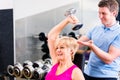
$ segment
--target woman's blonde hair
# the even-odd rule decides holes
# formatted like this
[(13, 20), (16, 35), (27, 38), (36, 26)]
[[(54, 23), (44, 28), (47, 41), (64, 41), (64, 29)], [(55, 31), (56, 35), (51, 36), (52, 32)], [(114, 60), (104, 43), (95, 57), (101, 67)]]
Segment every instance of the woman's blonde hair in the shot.
[(74, 56), (79, 47), (79, 43), (78, 45), (77, 40), (72, 37), (64, 36), (60, 38), (59, 38), (56, 43), (56, 47), (60, 44), (62, 43), (63, 44), (68, 48), (70, 48), (73, 52), (71, 56), (72, 60), (74, 60)]

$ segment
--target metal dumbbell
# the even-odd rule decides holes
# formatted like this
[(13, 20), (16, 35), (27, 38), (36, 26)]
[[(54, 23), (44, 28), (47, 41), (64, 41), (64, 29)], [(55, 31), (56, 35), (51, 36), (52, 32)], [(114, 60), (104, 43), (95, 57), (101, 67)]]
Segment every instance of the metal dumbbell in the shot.
[(33, 77), (33, 75), (34, 69), (32, 65), (25, 65), (23, 69), (23, 75), (26, 76), (24, 77), (29, 79)]
[(48, 64), (52, 65), (52, 61), (51, 58), (47, 58), (44, 60), (44, 64)]
[(28, 79), (32, 78), (34, 69), (33, 67), (33, 63), (29, 60), (25, 60), (27, 61), (24, 61), (23, 66), (24, 66), (23, 70), (23, 74), (25, 77), (26, 78), (30, 78)]
[(32, 67), (33, 63), (29, 60), (25, 60), (27, 61), (24, 61), (23, 66), (24, 67), (23, 70), (23, 74), (25, 77), (26, 78), (31, 78), (32, 74), (31, 72), (35, 69)]
[(12, 65), (8, 65), (7, 67), (7, 71), (10, 76), (14, 76), (14, 70), (13, 72), (14, 66)]
[(34, 73), (34, 78), (36, 79), (40, 79), (44, 78), (47, 73), (50, 69), (52, 65), (52, 62), (50, 58), (47, 58), (47, 60), (46, 58), (42, 67), (35, 68)]
[[(72, 8), (68, 9), (65, 13), (65, 16), (74, 15), (76, 13), (76, 9)], [(84, 25), (80, 23), (78, 23), (74, 25), (72, 29), (73, 30), (78, 30)]]
[(45, 59), (44, 64), (42, 67), (42, 69), (46, 72), (47, 72), (51, 69), (52, 65), (52, 60), (50, 58), (46, 58), (48, 59)]
[(25, 77), (31, 79), (29, 78), (33, 78), (34, 73), (33, 73), (35, 69), (36, 68), (44, 66), (43, 65), (43, 61), (42, 60), (38, 60), (34, 62), (33, 63), (29, 61), (25, 61), (24, 64), (24, 66), (23, 73)]
[(23, 77), (22, 71), (23, 69), (23, 67), (19, 62), (15, 64), (13, 70), (15, 77)]
[(40, 79), (44, 78), (47, 73), (47, 72), (43, 70), (43, 69), (39, 67), (40, 68), (35, 68), (33, 75), (34, 79)]
[(36, 61), (33, 63), (33, 67), (35, 68), (38, 67), (42, 67), (44, 63), (45, 62), (41, 59)]
[(33, 63), (29, 60), (27, 60), (23, 62), (23, 67), (27, 65), (33, 65)]

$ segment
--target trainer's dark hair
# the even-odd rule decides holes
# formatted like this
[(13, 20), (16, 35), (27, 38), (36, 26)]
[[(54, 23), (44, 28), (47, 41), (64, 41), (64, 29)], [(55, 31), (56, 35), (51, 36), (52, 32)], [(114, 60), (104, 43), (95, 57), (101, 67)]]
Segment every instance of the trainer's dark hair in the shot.
[(117, 15), (116, 16), (118, 15), (119, 9), (119, 5), (117, 1), (115, 0), (102, 0), (98, 3), (98, 7), (107, 7), (111, 12), (116, 11), (117, 11)]

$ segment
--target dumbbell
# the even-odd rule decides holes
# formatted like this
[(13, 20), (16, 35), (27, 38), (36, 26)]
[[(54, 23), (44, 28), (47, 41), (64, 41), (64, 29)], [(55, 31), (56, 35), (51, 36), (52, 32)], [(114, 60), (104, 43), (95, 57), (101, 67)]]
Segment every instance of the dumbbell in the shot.
[(12, 65), (8, 65), (7, 68), (7, 72), (10, 76), (14, 76), (14, 70), (13, 72), (14, 66)]
[(46, 58), (48, 59), (45, 59), (44, 64), (42, 68), (43, 69), (45, 73), (49, 72), (50, 68), (51, 70), (52, 64), (52, 60), (50, 58)]
[(44, 60), (44, 64), (48, 64), (52, 65), (52, 61), (51, 58), (47, 58)]
[(34, 62), (33, 63), (29, 61), (24, 62), (24, 66), (23, 73), (25, 77), (29, 79), (33, 78), (33, 73), (34, 75), (33, 71), (34, 73), (35, 68), (40, 67), (44, 66), (43, 65), (43, 61), (42, 60), (38, 60)]
[(38, 67), (42, 67), (44, 63), (45, 62), (41, 59), (39, 60), (38, 60), (34, 62), (33, 61), (33, 66), (34, 68)]
[(33, 75), (33, 78), (36, 79), (40, 79), (40, 80), (44, 78), (47, 73), (47, 72), (43, 70), (43, 69), (39, 67), (40, 68), (35, 68)]
[(26, 76), (24, 77), (29, 79), (32, 78), (34, 69), (33, 67), (33, 63), (31, 61), (27, 60), (25, 62), (24, 60), (23, 67), (24, 65), (23, 71), (23, 75)]
[(25, 65), (23, 69), (23, 74), (25, 77), (26, 78), (31, 79), (33, 76), (34, 69), (32, 65)]
[(23, 69), (23, 67), (18, 61), (14, 66), (13, 70), (15, 77), (23, 77), (22, 71)]
[(45, 59), (44, 64), (42, 67), (35, 68), (34, 73), (33, 75), (35, 79), (40, 79), (44, 78), (46, 74), (47, 74), (50, 69), (52, 65), (52, 62), (50, 58), (46, 58), (48, 59)]
[(29, 60), (27, 60), (23, 62), (23, 67), (27, 65), (33, 65), (33, 63)]
[[(65, 13), (65, 16), (74, 15), (76, 13), (76, 9), (72, 8), (68, 9)], [(78, 30), (84, 25), (80, 23), (78, 23), (74, 25), (72, 29), (73, 30)]]
[(42, 33), (39, 33), (39, 40), (42, 41), (47, 41), (47, 37), (46, 37), (44, 32), (40, 32)]

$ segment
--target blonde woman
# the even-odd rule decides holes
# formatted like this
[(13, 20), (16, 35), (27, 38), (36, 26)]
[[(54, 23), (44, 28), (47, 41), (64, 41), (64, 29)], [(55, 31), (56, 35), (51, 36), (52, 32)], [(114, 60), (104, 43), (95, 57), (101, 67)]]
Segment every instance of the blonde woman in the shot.
[(85, 80), (83, 76), (82, 72), (72, 61), (74, 58), (74, 56), (79, 46), (76, 39), (75, 39), (71, 37), (63, 36), (65, 37), (59, 37), (60, 32), (65, 28), (68, 23), (70, 23), (74, 24), (78, 22), (79, 21), (75, 18), (77, 17), (71, 16), (69, 16), (61, 22), (59, 24), (52, 28), (48, 34), (48, 44), (51, 58), (52, 58), (53, 65), (50, 71), (50, 73), (49, 71), (45, 78), (45, 80)]

